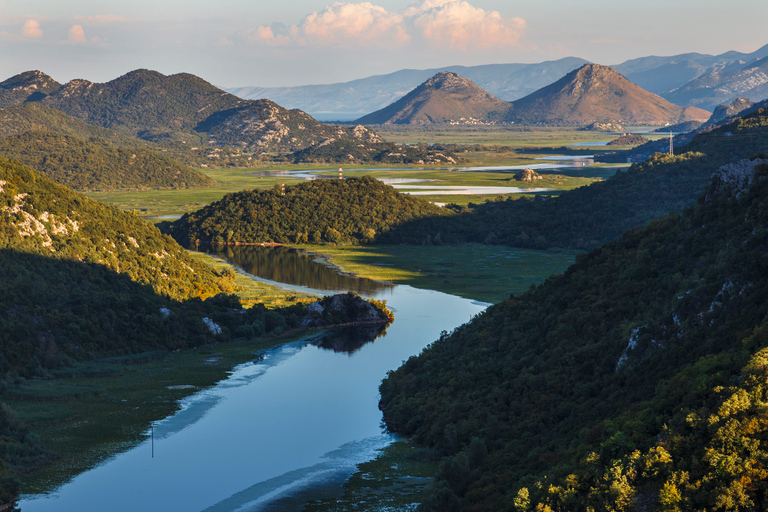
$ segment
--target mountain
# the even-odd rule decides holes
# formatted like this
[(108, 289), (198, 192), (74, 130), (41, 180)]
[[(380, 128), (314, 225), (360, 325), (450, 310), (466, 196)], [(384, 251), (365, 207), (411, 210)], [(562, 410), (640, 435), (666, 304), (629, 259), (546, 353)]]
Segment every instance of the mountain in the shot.
[(444, 456), (434, 482), (419, 509), (426, 511), (535, 510), (567, 511), (586, 510), (762, 510), (768, 490), (768, 425), (765, 421), (765, 390), (768, 385), (768, 197), (768, 160), (755, 159), (722, 166), (693, 207), (623, 234), (621, 238), (582, 256), (564, 273), (492, 307), (452, 332), (442, 336), (385, 378), (380, 388), (380, 408), (389, 429)]
[(191, 214), (187, 214), (170, 225), (170, 232), (174, 238), (185, 244), (199, 241), (207, 243), (257, 243), (268, 242), (291, 243), (348, 243), (369, 242), (378, 234), (406, 222), (423, 217), (451, 215), (449, 211), (416, 197), (397, 192), (394, 188), (368, 176), (342, 179), (314, 180), (285, 188), (284, 196), (277, 187), (271, 190), (254, 190), (228, 194), (222, 199)]
[(556, 82), (532, 94), (514, 102), (506, 120), (522, 124), (586, 125), (596, 122), (615, 122), (626, 125), (663, 125), (667, 123), (673, 124), (690, 120), (705, 121), (710, 117), (710, 113), (697, 108), (685, 108), (674, 105), (663, 99), (640, 88), (609, 67), (593, 64), (588, 64), (571, 72)]
[(93, 137), (87, 140), (73, 136), (49, 131), (29, 131), (21, 134), (0, 138), (0, 155), (15, 160), (41, 172), (56, 181), (79, 190), (119, 189), (124, 188), (188, 188), (212, 186), (216, 181), (158, 152), (141, 148), (114, 148), (106, 140)]
[(664, 57), (656, 56), (643, 57), (629, 60), (612, 67), (632, 82), (649, 91), (658, 94), (662, 94), (682, 87), (691, 81), (703, 75), (714, 72), (726, 72), (742, 68), (746, 65), (768, 56), (768, 45), (766, 45), (752, 53), (744, 53), (731, 51), (715, 56), (697, 53), (690, 53)]
[(90, 124), (119, 131), (124, 134), (165, 145), (196, 144), (228, 145), (240, 150), (260, 152), (290, 152), (342, 136), (362, 140), (377, 139), (374, 134), (323, 124), (301, 111), (285, 109), (268, 100), (253, 101), (240, 99), (215, 87), (196, 76), (184, 73), (168, 76), (150, 70), (136, 70), (109, 82), (101, 84), (80, 80), (70, 81), (42, 100), (42, 104), (56, 109)]
[(677, 104), (697, 106), (706, 109), (711, 110), (719, 105), (729, 103), (740, 97), (753, 101), (760, 101), (768, 98), (768, 56), (749, 64), (740, 66), (736, 69), (720, 70), (708, 73), (693, 80), (678, 89), (662, 94), (666, 99)]
[(716, 124), (728, 118), (736, 116), (755, 105), (755, 102), (744, 98), (736, 98), (731, 103), (718, 105), (713, 111), (713, 114), (707, 122), (708, 125)]
[(39, 71), (29, 71), (14, 76), (0, 83), (0, 109), (29, 101), (39, 101), (59, 88), (61, 85), (49, 76)]
[(452, 72), (441, 72), (432, 77), (399, 100), (380, 110), (362, 117), (355, 122), (361, 124), (424, 124), (458, 122), (470, 120), (491, 121), (494, 113), (502, 115), (510, 108), (510, 104), (497, 98), (483, 90), (471, 81)]
[[(385, 75), (379, 75), (342, 83), (288, 87), (251, 87), (227, 88), (228, 92), (247, 99), (268, 98), (289, 108), (298, 108), (315, 115), (334, 113), (344, 114), (350, 119), (379, 110), (394, 102), (439, 72), (452, 72), (471, 80), (491, 94), (506, 101), (511, 101), (525, 96), (555, 81), (568, 72), (586, 63), (582, 58), (569, 57), (558, 60), (532, 64), (502, 64), (471, 66), (452, 66), (422, 70), (402, 70)], [(358, 113), (353, 118), (350, 113)]]
[[(591, 249), (618, 237), (625, 231), (642, 225), (693, 204), (717, 168), (736, 159), (748, 159), (760, 154), (768, 154), (768, 110), (760, 110), (728, 124), (696, 135), (687, 146), (676, 146), (675, 156), (660, 153), (606, 180), (569, 191), (548, 199), (493, 201), (461, 209), (453, 216), (418, 219), (396, 227), (377, 237), (377, 242), (395, 244), (421, 244), (439, 234), (443, 243), (464, 243), (469, 242), (499, 244), (540, 249), (557, 247), (562, 248)], [(661, 140), (662, 151), (667, 141)]]

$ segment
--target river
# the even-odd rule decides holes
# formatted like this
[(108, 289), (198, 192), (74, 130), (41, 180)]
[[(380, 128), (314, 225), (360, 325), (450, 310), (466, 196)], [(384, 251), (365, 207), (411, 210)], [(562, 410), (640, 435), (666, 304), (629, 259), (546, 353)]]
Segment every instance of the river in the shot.
[(23, 512), (54, 511), (109, 512), (217, 512), (291, 509), (283, 499), (292, 495), (313, 496), (313, 492), (341, 486), (361, 462), (372, 459), (380, 449), (394, 440), (383, 428), (378, 404), (378, 386), (385, 374), (438, 338), (442, 330), (450, 331), (485, 309), (486, 304), (432, 291), (400, 285), (394, 286), (342, 276), (323, 262), (293, 251), (241, 247), (223, 254), (261, 280), (274, 278), (276, 269), (291, 289), (323, 295), (329, 290), (351, 289), (368, 298), (386, 299), (396, 318), (384, 335), (341, 351), (335, 343), (318, 343), (317, 335), (264, 352), (262, 359), (236, 367), (225, 381), (185, 399), (179, 412), (154, 424), (154, 437), (80, 475), (50, 494), (25, 496), (19, 505)]

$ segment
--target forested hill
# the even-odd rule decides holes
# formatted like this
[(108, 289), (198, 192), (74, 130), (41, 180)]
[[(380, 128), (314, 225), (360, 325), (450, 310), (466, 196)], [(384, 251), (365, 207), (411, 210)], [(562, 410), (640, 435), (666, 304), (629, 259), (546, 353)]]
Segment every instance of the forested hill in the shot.
[(42, 103), (90, 124), (119, 131), (127, 135), (167, 145), (187, 143), (191, 145), (207, 144), (233, 147), (251, 152), (292, 152), (317, 144), (342, 138), (355, 139), (362, 143), (382, 141), (376, 134), (362, 127), (358, 130), (321, 123), (300, 110), (288, 110), (268, 100), (242, 100), (217, 88), (199, 77), (185, 73), (167, 76), (155, 71), (138, 69), (106, 83), (94, 83), (84, 80), (72, 80), (42, 99)]
[(32, 131), (0, 139), (0, 155), (20, 162), (45, 174), (53, 180), (79, 190), (131, 188), (186, 188), (210, 186), (216, 184), (214, 180), (158, 152), (141, 148), (115, 148), (106, 140), (93, 137), (87, 140), (50, 131)]
[(192, 214), (186, 214), (170, 226), (170, 233), (182, 244), (198, 242), (211, 243), (263, 243), (267, 242), (290, 243), (316, 243), (369, 242), (379, 234), (414, 219), (445, 216), (451, 213), (420, 198), (398, 193), (393, 187), (367, 176), (359, 178), (316, 180), (286, 187), (285, 196), (281, 195), (279, 187), (264, 191), (254, 190), (228, 194), (222, 199)]
[(768, 498), (768, 423), (765, 416), (768, 378), (768, 159), (725, 165), (693, 208), (657, 220), (577, 259), (567, 272), (493, 307), (450, 334), (446, 334), (385, 379), (380, 388), (382, 408), (388, 427), (444, 453), (436, 482), (422, 509), (450, 511), (722, 510), (765, 510)]
[(566, 192), (546, 200), (510, 200), (486, 203), (462, 209), (457, 216), (421, 219), (399, 226), (377, 238), (377, 242), (422, 244), (428, 234), (432, 240), (438, 234), (444, 243), (481, 242), (536, 248), (564, 247), (582, 249), (594, 248), (621, 235), (625, 230), (641, 226), (654, 219), (693, 204), (708, 182), (713, 172), (727, 163), (768, 153), (768, 109), (763, 109), (710, 132), (697, 135), (687, 146), (678, 148), (679, 155), (658, 154), (643, 163), (637, 164), (607, 180)]

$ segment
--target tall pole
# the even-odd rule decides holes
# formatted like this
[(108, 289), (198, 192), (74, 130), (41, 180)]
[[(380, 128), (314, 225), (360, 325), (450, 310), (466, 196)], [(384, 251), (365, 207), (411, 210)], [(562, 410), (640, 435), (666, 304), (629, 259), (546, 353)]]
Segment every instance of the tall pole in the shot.
[(284, 179), (282, 182), (281, 195), (285, 196), (285, 188)]
[(339, 169), (339, 179), (343, 179), (342, 176), (342, 167), (340, 164)]
[(151, 447), (152, 459), (154, 456), (154, 426), (152, 422), (151, 424)]
[(671, 130), (670, 128), (669, 137), (669, 155), (672, 156), (674, 155), (673, 150), (673, 139)]

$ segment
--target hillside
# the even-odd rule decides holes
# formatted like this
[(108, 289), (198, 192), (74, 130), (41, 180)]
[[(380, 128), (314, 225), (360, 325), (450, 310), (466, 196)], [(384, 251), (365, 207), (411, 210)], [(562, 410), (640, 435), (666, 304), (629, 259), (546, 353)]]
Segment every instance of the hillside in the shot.
[(268, 100), (242, 100), (213, 86), (196, 76), (184, 73), (167, 76), (148, 70), (137, 70), (102, 84), (79, 80), (70, 81), (42, 100), (44, 104), (90, 124), (119, 131), (127, 135), (169, 146), (205, 144), (234, 147), (237, 151), (262, 152), (291, 152), (341, 136), (363, 140), (376, 139), (376, 135), (369, 132), (359, 137), (348, 128), (323, 124), (301, 111), (289, 111)]
[(107, 140), (92, 137), (87, 140), (54, 132), (42, 131), (33, 131), (0, 139), (0, 155), (20, 162), (46, 175), (53, 180), (78, 190), (133, 188), (189, 188), (211, 186), (216, 182), (201, 173), (177, 162), (167, 156), (151, 150), (139, 148), (113, 148)]
[(719, 55), (712, 55), (697, 53), (689, 53), (670, 56), (650, 56), (637, 58), (612, 66), (617, 71), (634, 83), (647, 90), (657, 94), (662, 94), (683, 87), (689, 82), (701, 76), (714, 72), (725, 72), (743, 67), (760, 59), (768, 56), (768, 44), (753, 52), (745, 53), (734, 51), (729, 51)]
[(0, 83), (0, 109), (30, 101), (39, 101), (59, 88), (61, 85), (49, 76), (39, 71), (29, 71), (14, 76)]
[(281, 195), (279, 187), (264, 191), (254, 190), (228, 194), (220, 200), (172, 223), (169, 230), (172, 236), (182, 244), (198, 242), (209, 243), (264, 243), (268, 242), (287, 243), (354, 243), (371, 241), (376, 235), (406, 222), (425, 217), (448, 215), (447, 211), (422, 199), (399, 193), (393, 188), (365, 175), (360, 178), (317, 180), (286, 187), (285, 196)]
[(728, 125), (697, 135), (686, 147), (677, 147), (675, 157), (659, 154), (604, 181), (566, 192), (546, 200), (512, 200), (488, 202), (457, 210), (459, 215), (442, 218), (428, 218), (407, 223), (379, 236), (377, 242), (421, 244), (427, 235), (434, 237), (438, 232), (445, 243), (480, 242), (534, 248), (564, 247), (582, 249), (594, 248), (620, 236), (625, 230), (641, 226), (654, 219), (693, 204), (715, 170), (732, 161), (768, 153), (768, 110), (760, 110)]
[(457, 510), (564, 511), (583, 510), (762, 510), (768, 486), (765, 470), (768, 451), (764, 404), (768, 380), (768, 251), (768, 160), (754, 160), (724, 166), (695, 206), (681, 213), (667, 216), (579, 258), (565, 273), (491, 308), (451, 333), (446, 334), (385, 379), (380, 388), (383, 415), (389, 429), (439, 451), (444, 456), (435, 484), (419, 510), (449, 512)]
[(714, 71), (701, 76), (673, 91), (663, 94), (666, 99), (677, 104), (697, 106), (708, 110), (712, 110), (719, 105), (731, 103), (738, 98), (743, 98), (756, 102), (768, 98), (768, 56), (755, 62), (740, 66), (736, 69)]
[(421, 125), (439, 123), (464, 122), (468, 120), (493, 121), (495, 117), (506, 112), (510, 105), (488, 93), (469, 80), (451, 72), (441, 72), (432, 77), (399, 100), (382, 109), (362, 117), (355, 122), (361, 124), (404, 124)]
[(572, 125), (586, 125), (597, 122), (611, 122), (627, 125), (662, 125), (694, 120), (704, 122), (709, 118), (710, 113), (697, 108), (682, 108), (646, 91), (635, 85), (611, 68), (594, 64), (587, 64), (577, 70), (573, 71), (554, 83), (522, 99), (515, 101), (505, 120), (521, 124)]

